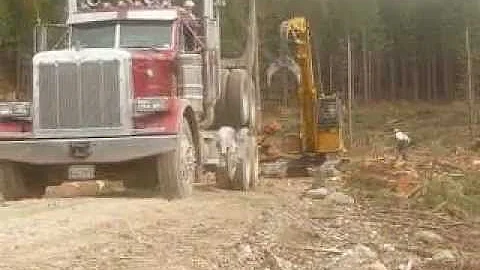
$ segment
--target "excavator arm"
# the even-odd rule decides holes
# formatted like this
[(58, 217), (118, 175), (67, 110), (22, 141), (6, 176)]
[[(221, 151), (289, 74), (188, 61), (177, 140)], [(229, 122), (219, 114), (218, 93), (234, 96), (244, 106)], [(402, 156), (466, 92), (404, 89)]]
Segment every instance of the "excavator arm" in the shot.
[[(303, 17), (295, 17), (286, 21), (282, 22), (280, 29), (281, 37), (284, 42), (281, 56), (269, 66), (266, 72), (268, 85), (270, 85), (273, 75), (282, 68), (286, 68), (296, 76), (298, 84), (297, 96), (300, 108), (300, 137), (302, 145), (302, 151), (306, 153), (321, 154), (338, 152), (343, 149), (343, 144), (340, 120), (339, 101), (335, 95), (327, 96), (321, 91), (317, 92), (315, 84), (312, 49), (310, 28), (307, 20)], [(293, 42), (294, 52), (293, 60), (289, 55), (288, 42)]]

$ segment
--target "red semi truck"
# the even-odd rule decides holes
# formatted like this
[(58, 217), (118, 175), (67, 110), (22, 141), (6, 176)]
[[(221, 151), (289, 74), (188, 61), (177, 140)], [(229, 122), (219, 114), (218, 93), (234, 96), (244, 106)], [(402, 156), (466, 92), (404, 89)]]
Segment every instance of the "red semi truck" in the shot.
[[(250, 0), (250, 30), (242, 57), (235, 59), (221, 59), (220, 11), (225, 2), (206, 0), (196, 5), (190, 0), (180, 3), (156, 0), (118, 1), (68, 0), (68, 17), (66, 22), (68, 45), (66, 49), (40, 51), (33, 58), (33, 82), (31, 101), (0, 102), (0, 192), (7, 200), (43, 195), (47, 186), (60, 184), (64, 181), (73, 181), (98, 179), (121, 180), (126, 187), (156, 190), (168, 198), (182, 198), (191, 195), (193, 183), (199, 182), (204, 171), (214, 171), (223, 182), (227, 180), (229, 187), (247, 190), (255, 185), (258, 178), (258, 150), (255, 140), (259, 113), (258, 74), (255, 8), (255, 0)], [(218, 140), (218, 130), (225, 125), (235, 130), (234, 143)]]

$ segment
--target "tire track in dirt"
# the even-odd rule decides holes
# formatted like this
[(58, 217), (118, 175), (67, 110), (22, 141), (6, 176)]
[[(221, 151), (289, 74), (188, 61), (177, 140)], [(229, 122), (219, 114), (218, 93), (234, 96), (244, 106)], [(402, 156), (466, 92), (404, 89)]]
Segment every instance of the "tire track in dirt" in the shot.
[[(0, 207), (0, 269), (12, 270), (89, 269), (167, 269), (203, 269), (207, 270), (224, 269), (321, 269), (333, 263), (345, 252), (361, 243), (379, 254), (378, 259), (391, 269), (396, 269), (410, 257), (425, 256), (418, 252), (428, 248), (419, 245), (410, 235), (423, 228), (421, 224), (442, 226), (438, 221), (416, 215), (399, 209), (372, 205), (360, 198), (354, 205), (345, 205), (334, 209), (335, 215), (329, 218), (318, 218), (315, 212), (325, 206), (301, 195), (311, 184), (311, 179), (270, 179), (263, 182), (256, 192), (247, 193), (220, 190), (207, 186), (198, 187), (191, 198), (169, 202), (160, 198), (132, 197), (115, 194), (108, 198), (99, 197), (64, 199), (53, 198), (18, 202), (9, 202), (7, 207)], [(473, 235), (472, 229), (467, 235), (454, 234), (457, 243), (467, 243), (468, 235)], [(286, 261), (295, 268), (282, 268), (277, 265)], [(385, 243), (395, 248), (394, 252), (383, 250)], [(475, 245), (465, 251), (477, 250)]]
[(229, 250), (239, 242), (243, 234), (252, 224), (263, 208), (275, 203), (276, 198), (259, 193), (246, 194), (218, 190), (214, 192), (197, 191), (193, 197), (185, 200), (169, 202), (158, 198), (95, 198), (49, 199), (12, 203), (8, 208), (0, 208), (0, 269), (164, 269), (214, 269), (235, 257)]

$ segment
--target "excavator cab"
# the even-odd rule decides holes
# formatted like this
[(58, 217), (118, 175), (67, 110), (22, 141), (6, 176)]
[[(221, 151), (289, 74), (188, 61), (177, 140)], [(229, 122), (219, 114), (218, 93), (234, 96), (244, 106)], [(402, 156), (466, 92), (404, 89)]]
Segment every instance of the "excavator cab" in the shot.
[(337, 95), (334, 94), (326, 96), (320, 97), (317, 99), (316, 120), (316, 138), (317, 144), (316, 151), (319, 153), (335, 153), (343, 150), (342, 130), (341, 121), (341, 102)]
[[(298, 88), (297, 95), (300, 107), (300, 130), (299, 135), (301, 143), (301, 151), (303, 155), (302, 159), (306, 166), (311, 166), (320, 165), (325, 159), (325, 155), (331, 153), (338, 153), (344, 149), (342, 134), (342, 125), (341, 102), (335, 93), (329, 93), (328, 95), (321, 90), (317, 92), (314, 75), (312, 47), (308, 22), (304, 17), (296, 17), (280, 23), (280, 34), (283, 42), (280, 57), (271, 64), (266, 71), (267, 79), (267, 83), (270, 87), (273, 75), (281, 69), (287, 69), (296, 76)], [(293, 47), (294, 57), (290, 56)]]

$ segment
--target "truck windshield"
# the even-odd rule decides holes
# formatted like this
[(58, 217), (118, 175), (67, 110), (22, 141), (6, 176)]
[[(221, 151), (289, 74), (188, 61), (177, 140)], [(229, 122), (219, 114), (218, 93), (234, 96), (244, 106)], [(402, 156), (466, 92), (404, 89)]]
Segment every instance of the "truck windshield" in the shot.
[[(84, 48), (111, 48), (116, 47), (116, 34), (120, 35), (118, 46), (122, 48), (169, 48), (171, 44), (171, 22), (155, 21), (122, 21), (120, 22), (99, 22), (74, 25), (72, 29), (72, 45), (79, 45)], [(116, 25), (120, 24), (119, 33), (116, 33)]]
[(143, 21), (130, 21), (128, 22), (122, 22), (120, 25), (120, 47), (125, 48), (149, 48), (153, 47), (160, 48), (169, 48), (171, 44), (171, 22), (163, 22), (155, 21), (151, 22)]
[(72, 45), (78, 44), (82, 47), (93, 48), (110, 48), (114, 47), (115, 43), (115, 23), (89, 23), (87, 24), (81, 24), (73, 26), (72, 33)]

